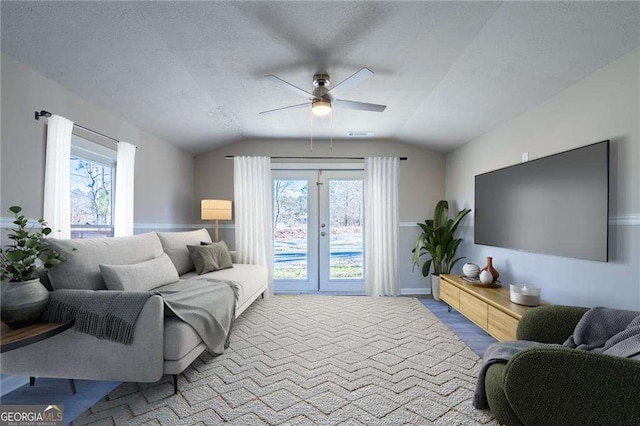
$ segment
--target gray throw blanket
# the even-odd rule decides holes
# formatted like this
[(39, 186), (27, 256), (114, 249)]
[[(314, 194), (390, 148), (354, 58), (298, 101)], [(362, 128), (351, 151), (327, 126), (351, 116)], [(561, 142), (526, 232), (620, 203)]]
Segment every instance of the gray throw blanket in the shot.
[(202, 339), (211, 354), (222, 354), (229, 344), (229, 340), (235, 316), (235, 311), (239, 288), (237, 284), (231, 281), (227, 281), (211, 279), (198, 279), (181, 281), (157, 288), (153, 292), (162, 296), (167, 307), (179, 318), (192, 326)]
[(133, 325), (151, 294), (146, 292), (97, 291), (89, 290), (57, 290), (50, 294), (49, 302), (41, 320), (45, 322), (54, 322), (63, 323), (75, 320), (74, 330), (94, 336), (100, 339), (104, 339), (126, 344), (131, 344), (133, 337)]
[(181, 281), (160, 287), (150, 292), (74, 290), (57, 290), (51, 293), (48, 306), (41, 319), (46, 322), (64, 322), (75, 321), (74, 330), (100, 338), (131, 345), (133, 339), (133, 327), (148, 298), (155, 294), (160, 295), (171, 312), (194, 328), (212, 354), (221, 354), (227, 348), (234, 319), (239, 289), (235, 282), (210, 279)]
[(522, 350), (533, 347), (543, 348), (548, 347), (556, 348), (563, 347), (590, 351), (615, 356), (640, 360), (640, 312), (622, 310), (599, 307), (595, 307), (586, 312), (577, 324), (573, 334), (562, 345), (541, 343), (528, 341), (515, 341), (494, 343), (485, 351), (482, 367), (478, 377), (473, 404), (475, 408), (480, 409), (488, 408), (485, 386), (486, 371), (490, 365), (499, 362), (506, 363), (517, 353)]

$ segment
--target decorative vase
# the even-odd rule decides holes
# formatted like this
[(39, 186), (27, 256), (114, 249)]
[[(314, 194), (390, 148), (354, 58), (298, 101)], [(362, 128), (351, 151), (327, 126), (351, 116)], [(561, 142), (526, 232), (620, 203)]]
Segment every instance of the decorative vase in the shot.
[(480, 268), (478, 265), (471, 263), (467, 263), (463, 265), (462, 270), (464, 275), (469, 278), (477, 278), (480, 272)]
[(439, 301), (440, 301), (439, 293), (440, 281), (440, 276), (432, 273), (431, 278), (431, 294), (434, 300)]
[(481, 272), (479, 276), (479, 279), (482, 284), (491, 284), (493, 281), (493, 277), (490, 271), (485, 270)]
[(38, 278), (27, 281), (19, 282), (5, 282), (0, 286), (1, 292), (0, 312), (2, 321), (12, 328), (18, 328), (27, 326), (36, 323), (39, 319), (47, 304), (49, 297), (49, 293)]
[(499, 272), (493, 267), (492, 262), (492, 257), (487, 257), (487, 262), (486, 266), (480, 271), (488, 271), (492, 274), (493, 278), (493, 282), (497, 281), (499, 276)]

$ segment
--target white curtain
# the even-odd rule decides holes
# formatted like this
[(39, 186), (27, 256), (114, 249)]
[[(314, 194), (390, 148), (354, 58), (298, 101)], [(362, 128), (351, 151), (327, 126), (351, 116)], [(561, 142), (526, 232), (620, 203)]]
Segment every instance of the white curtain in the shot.
[(134, 232), (134, 177), (136, 146), (129, 143), (120, 141), (118, 145), (117, 155), (114, 208), (114, 236), (132, 236)]
[(43, 217), (54, 232), (52, 236), (58, 238), (70, 239), (71, 234), (70, 175), (70, 163), (71, 141), (73, 122), (61, 116), (53, 115), (48, 119), (45, 167), (45, 175), (44, 194)]
[(366, 293), (370, 296), (396, 296), (400, 294), (400, 288), (398, 278), (399, 198), (398, 194), (399, 180), (399, 158), (377, 158), (365, 158), (365, 178), (364, 182), (365, 212), (365, 261)]
[(236, 156), (234, 160), (234, 187), (236, 255), (239, 263), (265, 265), (268, 271), (268, 288), (265, 293), (265, 297), (273, 296), (273, 240), (272, 217), (272, 193), (271, 166), (269, 157), (258, 157)]

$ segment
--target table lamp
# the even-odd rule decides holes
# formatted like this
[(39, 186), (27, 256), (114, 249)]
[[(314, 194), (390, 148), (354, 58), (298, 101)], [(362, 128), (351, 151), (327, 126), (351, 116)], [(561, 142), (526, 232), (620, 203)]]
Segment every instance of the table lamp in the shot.
[(232, 220), (232, 201), (228, 200), (201, 200), (201, 220), (215, 220), (215, 242), (219, 242), (218, 223), (219, 220)]

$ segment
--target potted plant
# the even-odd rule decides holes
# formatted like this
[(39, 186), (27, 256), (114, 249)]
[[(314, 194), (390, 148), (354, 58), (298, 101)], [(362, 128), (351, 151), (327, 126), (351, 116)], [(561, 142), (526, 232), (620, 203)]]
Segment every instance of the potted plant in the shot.
[(440, 200), (436, 206), (433, 219), (417, 224), (422, 229), (422, 233), (418, 236), (413, 253), (413, 261), (414, 267), (420, 265), (423, 254), (428, 257), (422, 266), (422, 274), (426, 278), (433, 267), (433, 273), (431, 277), (431, 292), (434, 299), (439, 301), (439, 286), (440, 274), (448, 274), (456, 263), (465, 257), (455, 258), (456, 252), (463, 239), (454, 237), (460, 220), (472, 210), (468, 209), (461, 210), (454, 219), (448, 219), (448, 204), (447, 200)]
[(18, 328), (37, 322), (48, 302), (49, 292), (41, 283), (37, 275), (39, 267), (49, 268), (64, 262), (65, 258), (54, 250), (50, 250), (45, 237), (53, 232), (44, 219), (37, 220), (41, 228), (35, 231), (33, 226), (26, 230), (28, 221), (25, 216), (20, 214), (22, 208), (18, 206), (13, 206), (9, 208), (17, 228), (8, 228), (8, 238), (14, 242), (0, 250), (0, 279), (2, 280), (0, 310), (2, 319), (9, 327)]

